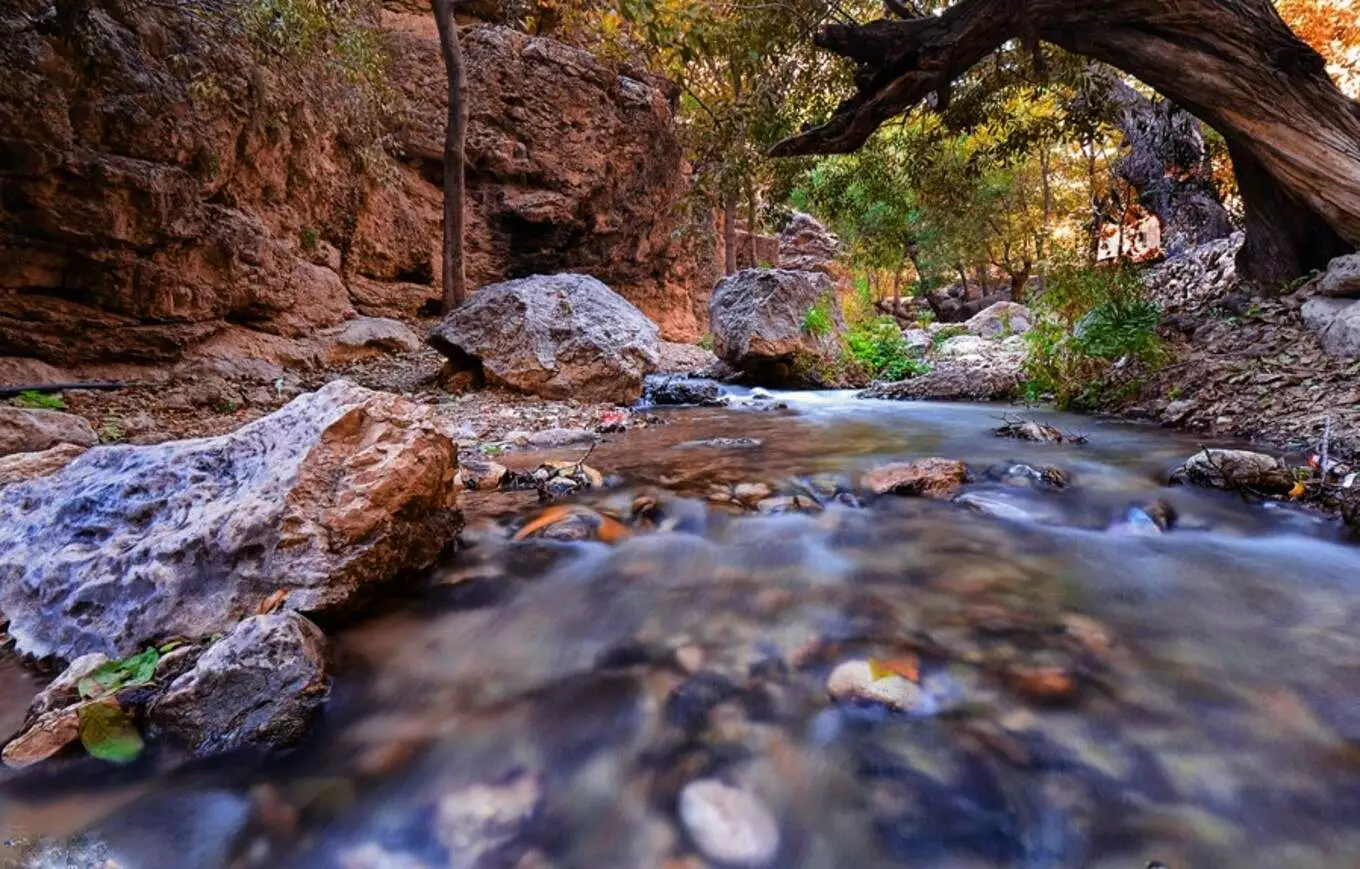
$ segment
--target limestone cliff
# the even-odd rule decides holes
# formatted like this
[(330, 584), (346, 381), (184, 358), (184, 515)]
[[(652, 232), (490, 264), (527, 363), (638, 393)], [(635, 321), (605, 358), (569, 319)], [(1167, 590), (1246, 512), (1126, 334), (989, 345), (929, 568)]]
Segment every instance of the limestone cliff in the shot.
[[(236, 33), (206, 39), (206, 25), (171, 6), (96, 0), (74, 33), (55, 26), (45, 0), (16, 0), (0, 16), (0, 356), (33, 356), (58, 365), (108, 361), (171, 362), (209, 341), (239, 340), (253, 355), (363, 313), (410, 318), (436, 296), (444, 85), (432, 20), (398, 7), (371, 15), (388, 85), (366, 111), (351, 85), (319, 63), (261, 53)], [(500, 27), (464, 28), (472, 119), (469, 137), (470, 277), (474, 285), (537, 272), (573, 270), (596, 275), (658, 321), (667, 337), (693, 340), (705, 331), (704, 306), (714, 277), (711, 232), (684, 230), (686, 168), (673, 132), (670, 85), (648, 77), (620, 75), (584, 51)]]

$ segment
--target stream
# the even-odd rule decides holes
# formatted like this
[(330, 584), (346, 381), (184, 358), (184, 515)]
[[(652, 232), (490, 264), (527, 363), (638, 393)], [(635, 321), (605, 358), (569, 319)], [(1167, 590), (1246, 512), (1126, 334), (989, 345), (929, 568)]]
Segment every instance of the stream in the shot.
[[(466, 546), (428, 574), (407, 580), (353, 623), (331, 626), (336, 675), (324, 717), (304, 746), (281, 757), (243, 753), (190, 763), (153, 751), (125, 769), (88, 759), (30, 769), (0, 785), (1, 866), (214, 867), (621, 869), (761, 866), (818, 869), (1049, 867), (1250, 869), (1360, 866), (1360, 555), (1336, 524), (1285, 504), (1249, 504), (1231, 493), (1166, 485), (1169, 472), (1202, 444), (1157, 428), (1057, 413), (1024, 413), (1087, 441), (1049, 446), (993, 436), (1008, 407), (867, 401), (839, 392), (777, 393), (768, 401), (737, 390), (731, 407), (655, 410), (668, 424), (608, 436), (586, 459), (615, 483), (576, 501), (629, 527), (621, 543), (513, 538), (537, 506), (534, 493), (468, 493)], [(887, 462), (935, 456), (966, 460), (973, 476), (959, 501), (852, 495), (863, 472)], [(867, 661), (906, 694), (904, 703), (830, 690), (841, 664)], [(27, 674), (0, 666), (0, 715), (18, 719), (36, 687)], [(515, 469), (583, 455), (576, 448), (499, 457)], [(1055, 489), (1025, 469), (1062, 468), (1071, 484)], [(1164, 532), (1148, 519), (1158, 500), (1177, 517)], [(736, 506), (752, 490), (768, 515)]]

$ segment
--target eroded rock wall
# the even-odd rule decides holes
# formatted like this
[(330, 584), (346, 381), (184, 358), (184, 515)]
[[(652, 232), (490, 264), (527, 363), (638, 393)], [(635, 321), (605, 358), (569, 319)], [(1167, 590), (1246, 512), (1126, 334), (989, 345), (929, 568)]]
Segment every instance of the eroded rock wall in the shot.
[[(444, 80), (432, 21), (410, 10), (381, 13), (392, 92), (377, 129), (353, 107), (353, 92), (314, 66), (303, 72), (278, 59), (265, 63), (245, 40), (209, 40), (175, 8), (99, 0), (74, 36), (45, 24), (43, 0), (17, 0), (0, 12), (0, 355), (29, 356), (59, 365), (114, 361), (165, 362), (181, 357), (229, 325), (295, 339), (363, 314), (410, 318), (437, 295)], [(671, 93), (664, 82), (618, 75), (584, 51), (494, 26), (464, 29), (472, 115), (469, 137), (470, 277), (474, 285), (537, 272), (576, 270), (596, 275), (658, 321), (667, 337), (694, 340), (705, 330), (704, 308), (715, 262), (701, 232), (681, 232), (687, 170), (672, 131)]]

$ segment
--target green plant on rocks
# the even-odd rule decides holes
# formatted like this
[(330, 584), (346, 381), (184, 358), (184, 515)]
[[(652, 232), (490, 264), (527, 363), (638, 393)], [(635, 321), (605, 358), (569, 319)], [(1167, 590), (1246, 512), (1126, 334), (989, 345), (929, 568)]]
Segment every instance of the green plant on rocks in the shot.
[(927, 373), (931, 370), (928, 364), (911, 356), (910, 349), (893, 317), (880, 317), (864, 320), (852, 326), (846, 336), (846, 353), (862, 367), (870, 377), (877, 380), (900, 381)]
[(23, 390), (12, 401), (13, 406), (29, 409), (56, 410), (65, 410), (65, 405), (63, 398), (56, 394), (47, 394), (34, 390)]
[(802, 326), (803, 330), (814, 337), (822, 337), (830, 333), (832, 329), (832, 323), (829, 300), (824, 298), (809, 308), (805, 315)]

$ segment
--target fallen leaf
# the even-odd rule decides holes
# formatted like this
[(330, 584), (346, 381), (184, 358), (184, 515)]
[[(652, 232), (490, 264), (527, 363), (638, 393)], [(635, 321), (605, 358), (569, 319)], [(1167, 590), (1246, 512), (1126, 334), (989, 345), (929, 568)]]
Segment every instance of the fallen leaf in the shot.
[(1288, 494), (1288, 497), (1295, 500), (1302, 497), (1306, 494), (1306, 486), (1301, 482), (1296, 482), (1294, 486)]
[(115, 699), (88, 704), (79, 708), (79, 737), (87, 752), (93, 757), (115, 763), (129, 763), (139, 756), (144, 746), (142, 739), (136, 727), (123, 711)]
[(887, 659), (869, 658), (870, 674), (874, 680), (886, 678), (893, 675), (900, 676), (912, 682), (919, 682), (920, 675), (919, 668), (919, 659), (914, 655), (907, 654)]

